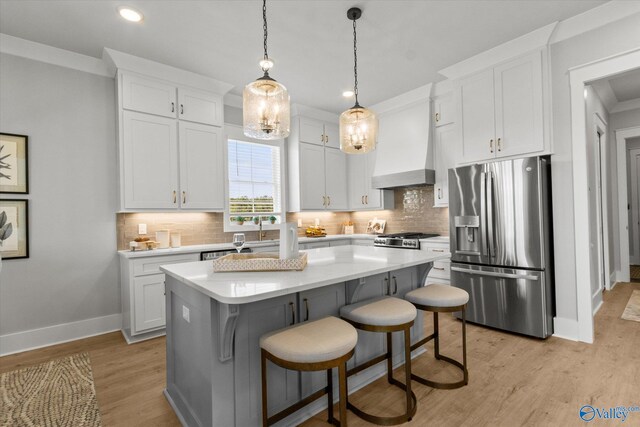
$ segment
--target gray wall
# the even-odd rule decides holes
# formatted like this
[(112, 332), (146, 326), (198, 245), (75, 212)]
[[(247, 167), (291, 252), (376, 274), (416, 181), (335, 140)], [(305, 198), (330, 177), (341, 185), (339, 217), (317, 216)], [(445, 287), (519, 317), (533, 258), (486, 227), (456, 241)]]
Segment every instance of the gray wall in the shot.
[(577, 321), (577, 293), (574, 230), (573, 193), (571, 125), (569, 69), (583, 64), (637, 48), (640, 44), (640, 14), (636, 14), (624, 19), (552, 45), (551, 50), (551, 61), (554, 155), (552, 159), (554, 217), (555, 274), (557, 311), (557, 317)]
[[(0, 53), (0, 131), (29, 135), (29, 195), (23, 197), (29, 200), (30, 258), (22, 260), (4, 260), (0, 276), (0, 335), (113, 314), (120, 312), (118, 262), (116, 252), (116, 136), (114, 80)], [(12, 198), (2, 194), (0, 198)]]
[(611, 157), (609, 178), (611, 198), (609, 209), (609, 213), (613, 219), (613, 227), (611, 231), (613, 244), (614, 256), (615, 259), (614, 264), (617, 271), (621, 270), (620, 240), (619, 209), (618, 210), (619, 197), (617, 176), (618, 172), (617, 161), (617, 147), (615, 131), (622, 129), (636, 126), (640, 126), (640, 109), (635, 109), (611, 114), (609, 122), (609, 137), (611, 149)]

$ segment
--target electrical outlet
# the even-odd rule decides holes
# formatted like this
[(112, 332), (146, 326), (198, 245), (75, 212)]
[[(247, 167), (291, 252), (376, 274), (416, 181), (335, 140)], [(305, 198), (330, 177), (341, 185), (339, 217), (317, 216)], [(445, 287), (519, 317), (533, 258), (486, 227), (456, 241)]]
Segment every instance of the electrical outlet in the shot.
[(140, 223), (138, 227), (138, 234), (141, 235), (146, 235), (147, 233), (147, 225), (143, 223)]
[(182, 310), (182, 314), (183, 318), (186, 322), (190, 323), (190, 309), (183, 305)]
[(298, 228), (302, 228), (303, 224), (302, 225), (302, 220), (300, 217), (297, 221), (297, 226)]

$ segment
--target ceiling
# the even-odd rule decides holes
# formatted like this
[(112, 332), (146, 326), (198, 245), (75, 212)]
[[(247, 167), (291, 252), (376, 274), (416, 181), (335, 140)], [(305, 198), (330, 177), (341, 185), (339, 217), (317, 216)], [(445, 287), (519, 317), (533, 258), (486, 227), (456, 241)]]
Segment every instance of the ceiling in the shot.
[[(277, 63), (270, 74), (288, 88), (293, 102), (337, 112), (351, 106), (353, 101), (341, 97), (342, 91), (353, 87), (352, 27), (345, 14), (350, 6), (360, 6), (364, 15), (358, 22), (358, 54), (360, 103), (367, 106), (431, 82), (442, 80), (437, 71), (490, 48), (553, 22), (576, 15), (606, 2), (586, 0), (542, 0), (406, 1), (356, 0), (350, 1), (268, 0), (269, 54)], [(262, 57), (262, 18), (260, 1), (173, 1), (169, 0), (67, 1), (0, 0), (0, 32), (25, 39), (100, 58), (103, 46), (212, 77), (235, 85), (232, 93), (241, 94), (243, 86), (261, 75), (257, 61)], [(145, 19), (140, 25), (124, 21), (117, 14), (117, 6), (131, 5), (143, 12)]]
[(609, 83), (614, 94), (618, 102), (622, 102), (640, 98), (640, 69), (636, 69), (609, 79)]

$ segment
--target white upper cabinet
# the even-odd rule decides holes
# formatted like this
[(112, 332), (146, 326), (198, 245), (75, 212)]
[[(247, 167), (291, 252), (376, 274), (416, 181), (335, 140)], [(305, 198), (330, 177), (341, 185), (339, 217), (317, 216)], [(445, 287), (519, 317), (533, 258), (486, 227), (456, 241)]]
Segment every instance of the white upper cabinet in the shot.
[(544, 89), (542, 55), (542, 50), (507, 62), (459, 81), (457, 85), (457, 97), (460, 122), (462, 149), (462, 163), (469, 163), (497, 158), (516, 156), (545, 151), (544, 109), (543, 100)]
[(312, 211), (325, 210), (344, 211), (349, 209), (349, 201), (347, 167), (347, 156), (338, 149), (331, 146), (333, 140), (337, 141), (338, 128), (337, 124), (298, 115), (292, 122), (291, 134), (287, 140), (288, 151), (289, 211)]
[(454, 167), (458, 150), (458, 130), (454, 122), (447, 125), (439, 126), (434, 128), (434, 145), (435, 175), (434, 196), (434, 207), (444, 207), (448, 206), (448, 169)]
[[(117, 73), (118, 94), (120, 191), (120, 211), (177, 210), (223, 211), (225, 206), (225, 189), (224, 170), (225, 154), (222, 127), (224, 122), (222, 96), (215, 93), (186, 86), (194, 82), (215, 85), (213, 80), (187, 73), (184, 85), (119, 69)], [(171, 68), (171, 72), (184, 77), (179, 71)], [(155, 64), (162, 70), (162, 64)]]
[(208, 92), (193, 90), (192, 89), (178, 88), (178, 109), (179, 119), (193, 122), (222, 127), (223, 123), (223, 102), (222, 97)]
[(380, 190), (372, 187), (371, 182), (375, 165), (376, 152), (374, 151), (369, 153), (363, 154), (348, 155), (349, 208), (353, 210), (369, 210), (392, 209), (394, 205), (393, 195), (393, 190)]
[(155, 80), (129, 74), (123, 74), (121, 79), (122, 89), (122, 108), (130, 110), (168, 117), (176, 117), (176, 98), (177, 90), (176, 86)]
[(346, 154), (337, 149), (333, 148), (325, 147), (325, 168), (324, 172), (325, 178), (325, 190), (327, 198), (326, 204), (326, 208), (330, 210), (348, 210), (348, 204), (347, 163)]
[(122, 153), (122, 164), (124, 196), (124, 207), (131, 209), (178, 209), (177, 195), (178, 189), (178, 163), (177, 126), (176, 120), (128, 111), (124, 111), (122, 125), (123, 134)]
[(433, 102), (433, 122), (435, 127), (443, 126), (455, 122), (455, 111), (452, 92), (446, 94), (434, 97)]
[(339, 135), (339, 126), (334, 124), (325, 123), (324, 127), (325, 145), (328, 147), (339, 149), (340, 148)]
[(180, 206), (184, 209), (215, 210), (223, 210), (225, 205), (224, 194), (224, 187), (218, 184), (224, 181), (224, 143), (222, 133), (220, 128), (185, 122), (180, 122), (179, 129), (180, 175)]

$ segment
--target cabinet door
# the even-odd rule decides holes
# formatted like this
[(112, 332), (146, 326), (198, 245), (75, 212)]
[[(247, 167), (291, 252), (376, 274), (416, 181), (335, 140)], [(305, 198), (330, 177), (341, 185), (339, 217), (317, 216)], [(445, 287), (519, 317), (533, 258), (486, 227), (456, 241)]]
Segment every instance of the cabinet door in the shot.
[(299, 140), (306, 143), (318, 145), (324, 145), (324, 124), (320, 121), (308, 118), (300, 117), (299, 120)]
[(383, 191), (393, 192), (393, 190), (380, 190), (372, 187), (372, 179), (374, 172), (376, 157), (376, 151), (364, 154), (366, 161), (365, 186), (366, 186), (365, 199), (365, 207), (368, 209), (383, 209), (388, 207), (383, 206)]
[(224, 144), (220, 128), (192, 123), (182, 122), (179, 124), (180, 136), (179, 146), (180, 150), (180, 195), (181, 207), (185, 209), (224, 210)]
[(176, 120), (127, 111), (123, 112), (123, 166), (124, 208), (129, 209), (145, 208), (166, 209), (174, 209), (178, 207), (177, 201), (178, 181), (178, 154)]
[(304, 143), (299, 143), (300, 176), (300, 192), (301, 204), (300, 208), (303, 210), (324, 210), (326, 197), (325, 188), (325, 174), (324, 159), (325, 151), (323, 146)]
[(124, 109), (132, 110), (152, 114), (175, 118), (177, 113), (176, 96), (176, 87), (165, 83), (154, 80), (126, 74), (122, 74), (122, 105)]
[[(241, 403), (236, 406), (236, 426), (256, 426), (261, 424), (261, 352), (259, 344), (260, 337), (265, 333), (284, 328), (296, 322), (293, 315), (296, 309), (295, 295), (287, 295), (248, 304), (243, 304), (240, 308), (240, 314), (235, 331), (234, 370), (236, 402)], [(268, 407), (268, 411), (271, 415), (283, 409), (299, 400), (299, 372), (283, 369), (267, 361)]]
[(349, 205), (350, 209), (360, 210), (366, 207), (365, 202), (365, 196), (367, 193), (366, 181), (367, 183), (367, 157), (370, 153), (363, 155), (351, 155), (347, 156), (348, 162), (348, 171)]
[(348, 192), (346, 154), (337, 149), (331, 148), (325, 148), (325, 169), (324, 173), (326, 181), (327, 208), (330, 210), (348, 210)]
[(493, 70), (488, 70), (460, 82), (459, 91), (459, 107), (461, 110), (462, 162), (471, 162), (495, 158), (495, 140)]
[(208, 92), (179, 88), (178, 91), (178, 107), (179, 119), (189, 121), (217, 126), (222, 126), (223, 122), (223, 106), (222, 97)]
[(340, 148), (339, 133), (339, 126), (334, 124), (324, 124), (325, 146), (338, 149)]
[(308, 249), (327, 248), (331, 246), (331, 245), (329, 241), (319, 241), (321, 242), (316, 242), (306, 243), (302, 244), (302, 249)]
[(543, 89), (541, 52), (536, 53), (507, 63), (494, 69), (495, 88), (496, 142), (497, 157), (519, 155), (544, 150), (543, 113)]
[[(345, 303), (345, 283), (339, 283), (332, 285), (319, 288), (299, 293), (298, 299), (299, 303), (299, 318), (302, 322), (317, 320), (329, 316), (339, 317), (339, 310)], [(302, 386), (301, 395), (304, 397), (326, 386), (326, 371), (320, 371), (318, 372), (303, 372), (301, 375), (301, 382)], [(337, 375), (337, 370), (334, 370), (334, 385), (337, 391), (338, 382)]]
[(442, 95), (435, 98), (433, 103), (434, 105), (434, 111), (433, 115), (434, 121), (434, 125), (437, 127), (446, 125), (454, 122), (454, 118), (455, 112), (453, 101), (453, 94), (449, 93), (448, 94)]
[(157, 274), (148, 276), (138, 277), (134, 278), (134, 328), (131, 335), (134, 335), (151, 330), (164, 327), (166, 323), (165, 318), (165, 274)]
[(434, 132), (435, 152), (435, 162), (436, 182), (434, 188), (434, 205), (437, 207), (444, 207), (448, 206), (448, 169), (454, 167), (458, 143), (457, 130), (454, 124), (450, 124), (435, 128)]

